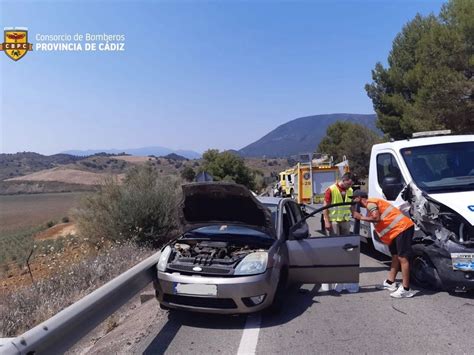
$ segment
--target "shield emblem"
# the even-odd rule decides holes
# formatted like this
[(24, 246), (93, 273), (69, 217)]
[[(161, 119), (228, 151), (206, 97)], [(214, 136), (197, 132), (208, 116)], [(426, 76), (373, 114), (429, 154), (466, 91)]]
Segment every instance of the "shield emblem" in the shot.
[(18, 30), (10, 29), (4, 31), (4, 43), (0, 45), (0, 49), (4, 51), (6, 55), (15, 61), (17, 61), (23, 57), (30, 50), (32, 50), (32, 44), (28, 43), (28, 35), (27, 30)]

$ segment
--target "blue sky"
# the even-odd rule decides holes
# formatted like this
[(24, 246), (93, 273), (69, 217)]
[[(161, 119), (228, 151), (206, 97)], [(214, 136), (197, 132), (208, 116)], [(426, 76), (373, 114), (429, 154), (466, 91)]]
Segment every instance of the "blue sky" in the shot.
[(281, 124), (298, 117), (335, 112), (374, 113), (363, 86), (371, 80), (371, 70), (377, 61), (385, 63), (393, 40), (404, 24), (417, 14), (439, 13), (442, 1), (297, 1), (254, 1), (137, 1), (131, 2), (1, 1), (0, 18), (1, 27), (29, 27), (29, 42), (34, 43), (36, 34), (108, 33), (125, 35), (125, 52), (30, 52), (16, 63), (0, 52), (1, 80), (1, 152), (34, 151), (49, 155), (69, 149), (131, 148), (157, 145), (177, 149), (191, 149), (201, 152), (209, 148), (239, 149), (259, 138)]

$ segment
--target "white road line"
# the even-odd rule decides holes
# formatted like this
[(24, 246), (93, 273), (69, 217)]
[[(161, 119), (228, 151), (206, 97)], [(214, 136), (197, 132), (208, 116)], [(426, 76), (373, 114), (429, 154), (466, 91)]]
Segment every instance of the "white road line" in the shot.
[(258, 314), (248, 315), (245, 326), (240, 343), (237, 353), (237, 355), (244, 355), (255, 354), (257, 345), (260, 328), (261, 320), (261, 315), (259, 312)]

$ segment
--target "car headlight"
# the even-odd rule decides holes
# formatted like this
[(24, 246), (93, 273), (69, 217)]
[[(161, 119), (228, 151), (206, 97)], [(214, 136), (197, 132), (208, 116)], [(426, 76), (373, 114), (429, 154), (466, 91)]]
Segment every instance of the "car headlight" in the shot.
[(170, 246), (166, 246), (163, 250), (160, 256), (157, 266), (158, 271), (164, 272), (166, 270), (166, 266), (170, 255), (172, 250)]
[(265, 272), (267, 266), (268, 256), (268, 252), (256, 252), (246, 256), (238, 265), (235, 270), (234, 275), (248, 275), (259, 274)]

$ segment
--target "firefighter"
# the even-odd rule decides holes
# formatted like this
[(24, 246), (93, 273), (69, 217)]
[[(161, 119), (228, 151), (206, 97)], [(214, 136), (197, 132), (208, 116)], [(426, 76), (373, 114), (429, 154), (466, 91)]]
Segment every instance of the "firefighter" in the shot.
[[(347, 206), (341, 206), (324, 210), (323, 212), (324, 220), (324, 226), (329, 235), (349, 235), (351, 226), (350, 222), (351, 216), (351, 208), (348, 204)], [(323, 205), (325, 205), (347, 202), (352, 202), (351, 197), (353, 193), (352, 187), (354, 178), (352, 173), (345, 173), (338, 182), (332, 185), (326, 190)]]
[[(352, 196), (352, 200), (367, 209), (367, 216), (362, 216), (359, 212), (353, 211), (353, 217), (358, 220), (370, 222), (375, 224), (375, 230), (383, 242), (388, 245), (392, 256), (391, 266), (388, 277), (378, 288), (391, 291), (390, 296), (394, 298), (406, 298), (413, 297), (415, 293), (410, 288), (410, 279), (409, 258), (412, 252), (411, 245), (414, 232), (414, 224), (412, 220), (406, 216), (398, 209), (383, 199), (375, 198), (369, 198), (366, 192), (357, 189)], [(402, 273), (402, 284), (398, 287), (394, 281), (400, 268)]]

